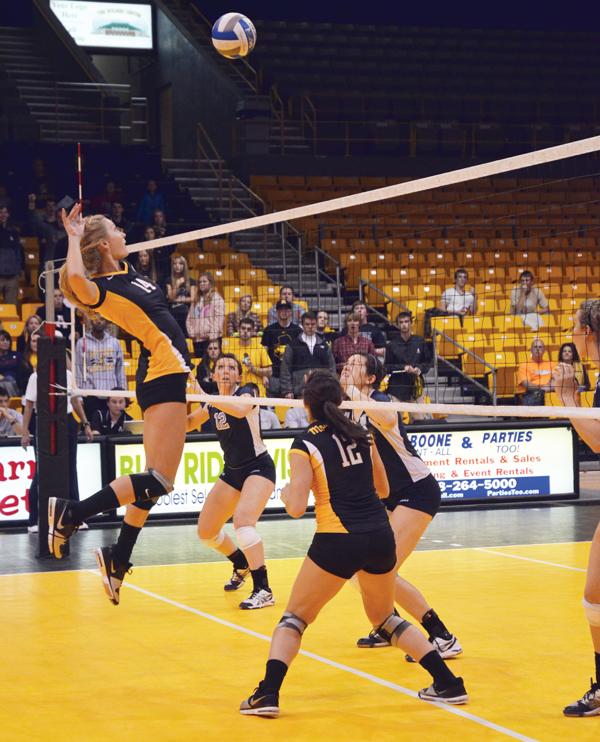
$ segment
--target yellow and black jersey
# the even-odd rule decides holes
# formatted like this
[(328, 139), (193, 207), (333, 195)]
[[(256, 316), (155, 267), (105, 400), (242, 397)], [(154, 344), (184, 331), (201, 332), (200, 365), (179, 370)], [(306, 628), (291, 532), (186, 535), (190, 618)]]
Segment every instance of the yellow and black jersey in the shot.
[(315, 500), (315, 512), (317, 523), (317, 532), (350, 533), (363, 533), (372, 531), (388, 524), (386, 512), (375, 491), (370, 446), (344, 439), (325, 423), (315, 422), (295, 438), (290, 451), (306, 456), (309, 460), (313, 470), (312, 490)]
[[(209, 404), (205, 406), (214, 425), (215, 431), (223, 452), (225, 466), (236, 468), (246, 466), (254, 461), (260, 456), (266, 453), (267, 449), (261, 437), (259, 407), (255, 406), (250, 408), (248, 414), (241, 418), (228, 414)], [(248, 394), (252, 396), (258, 396), (258, 391), (255, 384), (247, 384), (236, 389), (233, 396), (240, 396)]]
[[(369, 416), (369, 412), (363, 412), (358, 422), (369, 429), (374, 437), (374, 441), (385, 468), (389, 484), (390, 494), (402, 491), (407, 487), (430, 476), (430, 471), (408, 439), (404, 425), (402, 421), (401, 413), (397, 414), (396, 424), (391, 428), (387, 428), (381, 425), (373, 415)], [(392, 401), (384, 392), (374, 391), (369, 395), (371, 400), (386, 402)]]
[(169, 374), (179, 374), (189, 372), (189, 355), (185, 338), (177, 322), (170, 312), (164, 294), (158, 286), (135, 271), (127, 262), (122, 262), (123, 270), (96, 276), (90, 279), (97, 286), (99, 293), (97, 302), (89, 306), (138, 340), (142, 348), (138, 368), (138, 382), (148, 382)]

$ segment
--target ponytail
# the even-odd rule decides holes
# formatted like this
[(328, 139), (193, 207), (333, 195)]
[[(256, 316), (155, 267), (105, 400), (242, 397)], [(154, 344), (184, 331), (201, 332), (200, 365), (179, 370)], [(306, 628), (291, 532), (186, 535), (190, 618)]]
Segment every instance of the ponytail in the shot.
[(339, 407), (342, 400), (342, 390), (338, 379), (329, 372), (322, 370), (316, 370), (311, 373), (306, 383), (304, 391), (304, 400), (315, 420), (320, 420), (328, 424), (345, 439), (355, 441), (360, 444), (367, 446), (371, 444), (371, 437), (367, 430), (349, 419)]
[(89, 318), (96, 313), (89, 306), (82, 303), (75, 293), (71, 286), (65, 264), (59, 269), (59, 288), (70, 305), (74, 306), (84, 314), (86, 318)]

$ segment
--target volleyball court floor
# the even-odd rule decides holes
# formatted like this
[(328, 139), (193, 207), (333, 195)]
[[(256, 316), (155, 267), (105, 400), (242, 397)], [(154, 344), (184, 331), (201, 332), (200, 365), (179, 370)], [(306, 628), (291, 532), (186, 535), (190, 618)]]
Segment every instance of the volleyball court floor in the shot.
[(230, 574), (229, 564), (198, 544), (194, 524), (146, 527), (134, 555), (137, 564), (123, 587), (121, 605), (115, 608), (105, 599), (93, 557), (94, 547), (113, 542), (115, 529), (93, 528), (74, 537), (69, 558), (60, 562), (33, 559), (33, 535), (9, 533), (0, 534), (0, 594), (2, 601), (2, 694), (0, 734), (1, 740), (220, 740), (493, 740), (498, 739), (597, 740), (600, 735), (600, 718), (565, 719), (561, 707), (580, 697), (588, 687), (594, 657), (580, 601), (590, 540), (600, 514), (600, 501), (587, 505), (441, 512), (401, 572), (423, 592), (464, 646), (464, 655), (452, 661), (452, 670), (464, 677), (471, 699), (465, 707), (435, 706), (416, 699), (414, 692), (430, 683), (425, 672), (394, 649), (358, 650), (354, 642), (369, 629), (357, 592), (347, 585), (304, 635), (303, 650), (288, 674), (281, 697), (282, 717), (274, 720), (239, 716), (238, 706), (261, 679), (270, 638), (315, 527), (313, 518), (269, 520), (261, 524), (276, 607), (245, 613), (236, 606), (247, 590), (227, 595), (221, 587)]

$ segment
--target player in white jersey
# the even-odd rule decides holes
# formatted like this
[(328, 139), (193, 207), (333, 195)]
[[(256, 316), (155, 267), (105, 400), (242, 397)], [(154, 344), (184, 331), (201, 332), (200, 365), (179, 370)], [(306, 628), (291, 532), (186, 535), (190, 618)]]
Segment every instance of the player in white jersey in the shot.
[[(261, 438), (258, 406), (233, 402), (205, 404), (188, 416), (188, 432), (197, 429), (211, 418), (224, 455), (224, 469), (206, 499), (198, 521), (198, 535), (203, 544), (220, 552), (233, 563), (233, 575), (223, 588), (227, 591), (238, 590), (250, 572), (253, 580), (252, 594), (239, 604), (241, 609), (257, 609), (274, 605), (273, 594), (269, 585), (262, 540), (256, 529), (256, 524), (274, 489), (276, 477), (274, 464)], [(239, 386), (242, 371), (241, 364), (233, 354), (222, 354), (216, 362), (213, 374), (220, 395), (246, 396), (258, 396), (256, 385)], [(232, 516), (238, 548), (222, 528)]]

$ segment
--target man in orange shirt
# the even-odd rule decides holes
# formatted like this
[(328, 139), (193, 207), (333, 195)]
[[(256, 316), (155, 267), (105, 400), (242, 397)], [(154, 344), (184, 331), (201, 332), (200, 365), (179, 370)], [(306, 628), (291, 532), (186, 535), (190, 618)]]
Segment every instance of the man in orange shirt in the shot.
[(554, 362), (543, 360), (545, 349), (544, 342), (537, 337), (531, 344), (531, 359), (519, 365), (516, 375), (516, 382), (517, 400), (524, 405), (544, 405), (544, 392), (552, 390), (551, 380)]

